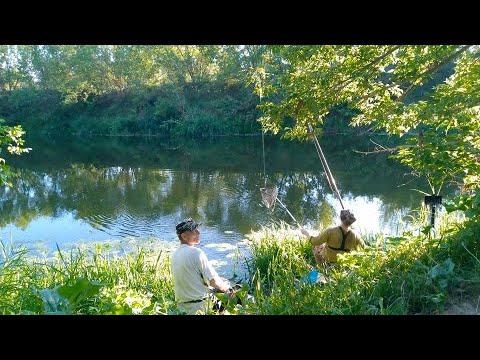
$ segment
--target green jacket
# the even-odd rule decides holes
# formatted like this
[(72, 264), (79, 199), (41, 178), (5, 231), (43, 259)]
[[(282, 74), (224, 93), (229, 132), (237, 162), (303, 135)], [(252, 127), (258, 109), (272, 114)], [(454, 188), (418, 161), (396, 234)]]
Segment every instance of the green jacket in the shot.
[[(339, 226), (326, 228), (322, 233), (317, 236), (313, 236), (309, 239), (314, 246), (326, 243), (324, 253), (325, 260), (329, 262), (337, 262), (337, 254), (346, 252), (364, 247), (364, 243), (360, 236), (353, 230), (349, 230), (346, 234), (343, 233), (343, 229)], [(345, 250), (341, 250), (343, 241), (344, 241), (343, 248)]]

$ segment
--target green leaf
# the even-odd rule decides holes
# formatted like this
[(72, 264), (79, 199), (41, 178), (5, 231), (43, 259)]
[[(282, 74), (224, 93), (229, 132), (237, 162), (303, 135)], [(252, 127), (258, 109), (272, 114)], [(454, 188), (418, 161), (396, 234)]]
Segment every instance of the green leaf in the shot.
[(58, 288), (58, 293), (62, 296), (68, 299), (71, 305), (74, 306), (86, 299), (99, 293), (100, 289), (103, 285), (96, 282), (91, 282), (81, 277), (74, 285), (63, 285)]
[(433, 225), (428, 225), (424, 227), (421, 231), (425, 236), (429, 236), (428, 235), (433, 227), (431, 226)]
[(36, 290), (35, 288), (34, 293), (42, 299), (44, 306), (44, 314), (71, 314), (71, 309), (69, 301), (64, 297), (58, 294), (57, 288), (52, 289), (48, 289)]
[(449, 258), (442, 263), (437, 265), (430, 269), (429, 273), (431, 278), (435, 279), (439, 277), (446, 277), (452, 274), (453, 273), (454, 265), (453, 261)]

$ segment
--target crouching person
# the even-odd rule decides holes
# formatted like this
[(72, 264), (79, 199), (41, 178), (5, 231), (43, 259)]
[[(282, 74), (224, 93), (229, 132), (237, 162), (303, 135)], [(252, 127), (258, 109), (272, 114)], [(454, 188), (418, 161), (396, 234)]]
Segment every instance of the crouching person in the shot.
[(328, 228), (316, 236), (311, 235), (306, 229), (301, 229), (302, 234), (306, 236), (314, 247), (313, 251), (317, 265), (324, 265), (337, 262), (337, 255), (345, 253), (353, 250), (357, 250), (362, 248), (366, 245), (358, 233), (353, 230), (351, 226), (356, 220), (354, 214), (349, 210), (340, 210), (340, 218), (341, 222), (339, 226), (331, 227)]

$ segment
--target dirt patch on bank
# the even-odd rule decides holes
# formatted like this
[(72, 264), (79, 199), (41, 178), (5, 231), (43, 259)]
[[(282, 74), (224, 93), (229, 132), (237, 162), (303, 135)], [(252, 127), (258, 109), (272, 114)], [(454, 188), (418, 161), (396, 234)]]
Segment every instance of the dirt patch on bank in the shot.
[(480, 294), (477, 298), (462, 299), (458, 298), (456, 299), (452, 299), (445, 305), (445, 311), (441, 314), (448, 315), (480, 315)]

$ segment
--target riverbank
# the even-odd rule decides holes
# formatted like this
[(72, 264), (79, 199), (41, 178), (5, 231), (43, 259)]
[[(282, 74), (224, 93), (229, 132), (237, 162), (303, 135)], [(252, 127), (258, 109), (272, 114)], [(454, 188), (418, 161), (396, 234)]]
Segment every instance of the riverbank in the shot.
[[(338, 265), (319, 269), (326, 281), (314, 285), (301, 280), (315, 265), (310, 245), (302, 239), (297, 230), (285, 224), (269, 227), (247, 235), (246, 244), (252, 255), (244, 260), (249, 277), (245, 282), (255, 300), (235, 309), (234, 314), (281, 315), (401, 315), (478, 314), (480, 291), (480, 246), (475, 236), (480, 232), (480, 226), (476, 221), (454, 222), (447, 219), (437, 233), (422, 232), (422, 228), (401, 238), (372, 238), (367, 241), (368, 246), (363, 250), (342, 256)], [(89, 244), (85, 247), (79, 246), (69, 251), (57, 251), (50, 257), (31, 256), (27, 249), (14, 247), (2, 242), (1, 264), (0, 313), (8, 314), (177, 314), (169, 265), (170, 245), (152, 241), (138, 241), (131, 239), (113, 244)]]

